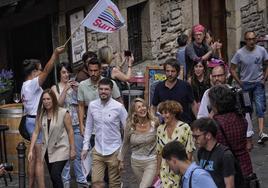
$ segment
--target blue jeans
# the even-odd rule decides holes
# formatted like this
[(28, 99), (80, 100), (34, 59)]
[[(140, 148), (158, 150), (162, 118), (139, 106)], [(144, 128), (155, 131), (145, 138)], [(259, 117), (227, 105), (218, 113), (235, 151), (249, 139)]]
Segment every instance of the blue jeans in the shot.
[[(28, 117), (26, 117), (26, 123), (25, 121), (26, 127), (26, 129), (29, 134), (30, 134), (30, 138), (31, 138), (35, 128), (35, 122), (36, 118)], [(40, 132), (37, 138), (36, 142), (37, 144), (41, 144), (42, 142), (42, 133)]]
[[(80, 134), (80, 132), (79, 125), (74, 125), (76, 126), (73, 126), (74, 135), (74, 139), (76, 152), (76, 157), (74, 161), (73, 162), (74, 171), (77, 183), (86, 183), (87, 181), (86, 177), (83, 174), (81, 164), (81, 154), (83, 143), (83, 138)], [(70, 159), (66, 164), (62, 172), (62, 179), (63, 183), (69, 182), (71, 181), (70, 170)]]
[(264, 113), (266, 110), (266, 103), (265, 88), (264, 84), (260, 82), (244, 82), (243, 81), (242, 86), (243, 91), (249, 92), (250, 95), (253, 100), (254, 100), (256, 109), (256, 113), (258, 118), (262, 118), (264, 117)]

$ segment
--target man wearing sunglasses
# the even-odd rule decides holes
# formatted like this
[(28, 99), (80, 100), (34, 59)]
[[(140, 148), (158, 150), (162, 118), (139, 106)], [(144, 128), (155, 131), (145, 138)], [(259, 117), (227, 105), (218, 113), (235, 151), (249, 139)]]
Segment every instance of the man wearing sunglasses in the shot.
[[(259, 137), (258, 144), (261, 144), (268, 140), (268, 135), (264, 133), (263, 128), (264, 130), (264, 114), (266, 110), (265, 84), (268, 77), (268, 71), (267, 67), (268, 61), (268, 54), (266, 49), (256, 44), (256, 34), (252, 31), (247, 31), (244, 35), (244, 40), (245, 38), (246, 45), (238, 50), (233, 57), (231, 61), (231, 65), (230, 72), (233, 77), (243, 90), (245, 92), (249, 92), (255, 102), (256, 112), (258, 119), (259, 133)], [(238, 77), (237, 70), (238, 65), (240, 67), (239, 71), (239, 75)]]

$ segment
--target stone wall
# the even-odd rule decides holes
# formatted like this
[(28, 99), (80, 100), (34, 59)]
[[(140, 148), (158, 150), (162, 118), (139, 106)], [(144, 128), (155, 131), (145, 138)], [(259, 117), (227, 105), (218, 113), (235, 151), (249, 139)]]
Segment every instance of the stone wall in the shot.
[(161, 9), (160, 7), (161, 13), (161, 26), (160, 49), (157, 58), (159, 62), (160, 63), (164, 62), (164, 60), (170, 57), (175, 57), (176, 52), (178, 47), (176, 40), (179, 34), (186, 32), (186, 30), (190, 28), (192, 24), (191, 25), (192, 21), (191, 14), (192, 16), (191, 7), (191, 1), (187, 0), (162, 0), (160, 1)]
[(265, 11), (265, 1), (263, 5), (262, 1), (256, 0), (250, 0), (247, 5), (244, 6), (240, 8), (241, 13), (241, 28), (242, 26), (241, 34), (243, 35), (244, 32), (248, 30), (252, 30), (256, 32), (257, 36), (262, 36), (266, 34), (268, 30), (267, 29), (266, 27), (267, 19), (266, 17), (267, 15)]
[[(176, 40), (178, 35), (188, 30), (193, 24), (193, 9), (192, 4), (193, 0), (118, 0), (114, 1), (118, 6), (122, 15), (127, 23), (127, 8), (143, 2), (143, 8), (141, 13), (142, 19), (141, 18), (142, 36), (142, 49), (143, 61), (137, 66), (139, 70), (148, 65), (162, 64), (167, 58), (175, 56), (178, 46)], [(88, 50), (96, 52), (101, 46), (108, 45), (112, 46), (114, 51), (122, 51), (128, 48), (128, 37), (127, 26), (112, 34), (99, 33), (86, 29), (87, 39), (87, 44)], [(60, 0), (59, 26), (67, 29), (65, 24), (66, 20), (65, 21), (64, 0)], [(95, 4), (95, 3), (93, 3), (84, 8), (86, 15)], [(67, 59), (64, 55), (62, 59)]]

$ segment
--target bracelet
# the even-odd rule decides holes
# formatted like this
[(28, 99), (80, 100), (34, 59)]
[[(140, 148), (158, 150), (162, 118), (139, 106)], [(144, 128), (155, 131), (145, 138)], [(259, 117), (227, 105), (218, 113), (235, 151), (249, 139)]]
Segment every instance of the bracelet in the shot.
[(132, 66), (128, 66), (128, 68), (132, 68)]

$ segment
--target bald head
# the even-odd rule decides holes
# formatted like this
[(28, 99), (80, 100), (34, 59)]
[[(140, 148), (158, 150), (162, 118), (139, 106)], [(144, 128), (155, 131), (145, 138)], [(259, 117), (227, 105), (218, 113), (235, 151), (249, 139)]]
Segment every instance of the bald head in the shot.
[(211, 77), (211, 80), (213, 85), (226, 84), (226, 73), (224, 65), (220, 65), (215, 67), (212, 69)]

